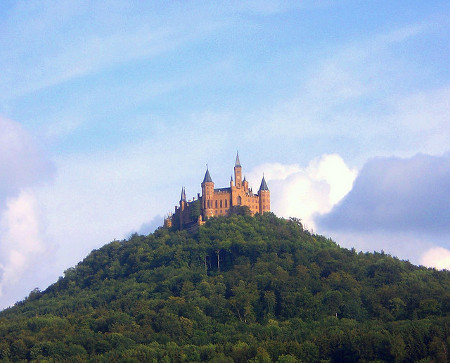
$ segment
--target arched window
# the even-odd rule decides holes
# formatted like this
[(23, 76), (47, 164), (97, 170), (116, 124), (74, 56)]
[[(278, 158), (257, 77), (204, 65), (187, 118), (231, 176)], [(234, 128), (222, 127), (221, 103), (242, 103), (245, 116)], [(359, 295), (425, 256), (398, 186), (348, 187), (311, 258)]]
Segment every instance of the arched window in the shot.
[(215, 208), (218, 208), (218, 202), (216, 199), (215, 204)]
[(227, 208), (227, 200), (225, 200), (225, 208)]
[(222, 203), (223, 203), (221, 199), (220, 202), (220, 208), (224, 207), (223, 206)]
[(240, 196), (238, 196), (237, 201), (237, 205), (241, 205), (242, 201)]

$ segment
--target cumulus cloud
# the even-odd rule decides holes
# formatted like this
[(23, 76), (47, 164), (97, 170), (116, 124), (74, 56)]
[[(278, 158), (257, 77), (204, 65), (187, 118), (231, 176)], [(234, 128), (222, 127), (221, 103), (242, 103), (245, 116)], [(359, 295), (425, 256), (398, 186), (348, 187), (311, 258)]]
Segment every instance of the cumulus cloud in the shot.
[(440, 269), (445, 269), (450, 270), (450, 250), (442, 247), (434, 247), (430, 249), (421, 257), (420, 262), (423, 265), (430, 267), (434, 267)]
[(359, 231), (418, 231), (430, 234), (446, 234), (450, 232), (450, 153), (439, 157), (420, 154), (408, 159), (392, 158), (378, 158), (368, 161), (359, 174), (350, 193), (329, 214), (317, 218), (318, 224), (326, 230)]
[(303, 168), (298, 165), (264, 164), (252, 171), (251, 180), (264, 172), (271, 191), (272, 209), (277, 215), (288, 217), (300, 217), (308, 228), (315, 228), (314, 218), (315, 214), (325, 214), (351, 190), (357, 171), (347, 166), (342, 158), (336, 154), (327, 154), (311, 161), (307, 167)]
[(0, 298), (5, 285), (14, 285), (21, 279), (23, 271), (27, 269), (31, 259), (38, 254), (41, 254), (45, 249), (41, 236), (39, 215), (36, 200), (31, 191), (27, 190), (20, 193), (20, 195), (16, 198), (8, 200), (7, 207), (1, 217), (0, 251), (1, 249), (0, 268), (1, 275), (0, 280)]
[(30, 268), (35, 260), (42, 257), (46, 249), (42, 236), (43, 226), (38, 203), (33, 188), (40, 183), (48, 180), (52, 177), (54, 169), (50, 160), (46, 158), (45, 154), (35, 143), (32, 136), (18, 123), (0, 116), (0, 308), (9, 305), (15, 301), (14, 297), (17, 293), (24, 294), (26, 290), (34, 288), (27, 283), (35, 283), (33, 279), (26, 282), (21, 280)]

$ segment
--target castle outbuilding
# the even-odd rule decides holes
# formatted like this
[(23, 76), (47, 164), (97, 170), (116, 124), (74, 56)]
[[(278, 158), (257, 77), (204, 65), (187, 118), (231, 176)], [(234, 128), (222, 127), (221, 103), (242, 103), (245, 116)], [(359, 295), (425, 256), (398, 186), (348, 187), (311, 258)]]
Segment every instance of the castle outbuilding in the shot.
[(221, 188), (215, 188), (208, 167), (201, 185), (202, 195), (198, 194), (197, 201), (195, 198), (191, 201), (186, 201), (186, 193), (184, 187), (182, 190), (179, 205), (175, 207), (175, 213), (165, 219), (165, 225), (170, 227), (173, 226), (180, 229), (187, 228), (195, 224), (201, 224), (208, 218), (219, 216), (227, 216), (234, 208), (243, 206), (247, 207), (251, 215), (258, 213), (262, 214), (270, 211), (270, 192), (263, 175), (258, 193), (254, 194), (245, 177), (242, 180), (242, 169), (238, 155), (237, 153), (234, 169), (234, 181), (232, 176), (229, 187)]

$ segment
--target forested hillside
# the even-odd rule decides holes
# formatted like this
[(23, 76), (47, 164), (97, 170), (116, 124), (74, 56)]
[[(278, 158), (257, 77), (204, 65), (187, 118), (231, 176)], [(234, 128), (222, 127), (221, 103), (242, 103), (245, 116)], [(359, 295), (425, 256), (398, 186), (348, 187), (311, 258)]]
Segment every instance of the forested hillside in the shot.
[(228, 362), (353, 362), (404, 362), (446, 362), (449, 356), (450, 332), (450, 273), (416, 266), (382, 253), (360, 253), (340, 247), (330, 239), (304, 231), (299, 220), (283, 220), (270, 213), (262, 216), (236, 216), (211, 219), (196, 232), (177, 231), (161, 228), (148, 236), (134, 235), (125, 241), (114, 241), (93, 252), (75, 267), (65, 271), (64, 276), (43, 292), (33, 290), (27, 299), (0, 313), (0, 358), (4, 361), (32, 360), (129, 362), (150, 361), (198, 362), (203, 361)]

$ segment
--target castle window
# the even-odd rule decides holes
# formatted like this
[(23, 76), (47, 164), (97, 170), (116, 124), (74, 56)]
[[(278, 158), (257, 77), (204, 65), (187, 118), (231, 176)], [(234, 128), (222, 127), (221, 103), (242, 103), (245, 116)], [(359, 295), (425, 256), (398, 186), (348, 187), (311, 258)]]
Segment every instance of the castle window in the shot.
[(241, 205), (242, 201), (240, 196), (238, 196), (237, 201), (237, 205)]
[(227, 200), (225, 200), (225, 208), (227, 208)]
[(218, 208), (218, 202), (216, 199), (215, 204), (215, 208)]
[(222, 200), (220, 200), (220, 208), (224, 207), (222, 205)]

